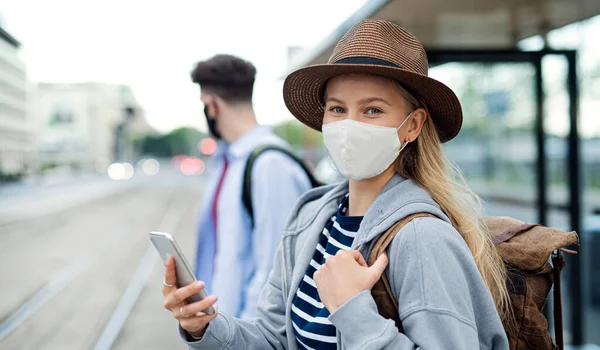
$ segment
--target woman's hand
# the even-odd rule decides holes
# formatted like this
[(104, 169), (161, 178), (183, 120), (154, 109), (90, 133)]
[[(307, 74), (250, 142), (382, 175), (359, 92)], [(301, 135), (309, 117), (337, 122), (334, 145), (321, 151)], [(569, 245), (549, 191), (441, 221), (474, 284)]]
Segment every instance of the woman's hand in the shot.
[(343, 304), (356, 295), (365, 290), (370, 290), (380, 278), (388, 263), (388, 259), (386, 254), (382, 254), (372, 266), (369, 268), (359, 251), (353, 250), (345, 251), (340, 249), (335, 256), (326, 257), (326, 262), (315, 272), (313, 277), (317, 287), (320, 299), (327, 309), (332, 314)]
[(211, 315), (207, 315), (203, 311), (214, 304), (217, 300), (217, 296), (212, 295), (200, 301), (188, 305), (184, 302), (187, 298), (203, 289), (205, 284), (200, 280), (182, 288), (177, 288), (177, 282), (174, 259), (170, 256), (165, 265), (165, 271), (164, 284), (162, 291), (165, 298), (164, 307), (173, 313), (174, 318), (178, 320), (181, 327), (189, 333), (193, 338), (201, 339), (210, 321), (214, 319), (218, 315), (215, 304), (215, 314)]

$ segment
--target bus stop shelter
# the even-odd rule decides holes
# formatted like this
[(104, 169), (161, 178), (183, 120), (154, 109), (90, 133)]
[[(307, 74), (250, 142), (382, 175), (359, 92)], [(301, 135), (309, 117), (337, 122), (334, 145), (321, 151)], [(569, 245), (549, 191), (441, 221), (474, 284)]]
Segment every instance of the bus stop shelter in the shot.
[[(290, 61), (290, 70), (313, 64), (326, 63), (336, 43), (350, 27), (358, 21), (367, 18), (391, 21), (413, 33), (425, 46), (431, 67), (451, 62), (474, 63), (523, 63), (531, 65), (535, 72), (533, 81), (535, 110), (534, 134), (536, 148), (535, 177), (537, 222), (543, 224), (548, 224), (548, 212), (552, 205), (568, 212), (571, 229), (580, 232), (582, 220), (580, 158), (578, 127), (579, 94), (577, 70), (577, 52), (573, 50), (562, 50), (549, 48), (546, 42), (547, 32), (600, 14), (600, 1), (594, 0), (380, 0), (370, 0), (313, 48), (303, 51)], [(547, 153), (545, 140), (544, 83), (542, 72), (543, 57), (550, 55), (565, 57), (567, 64), (566, 88), (568, 95), (568, 114), (569, 126), (566, 163), (568, 183), (568, 198), (566, 203), (560, 205), (550, 204), (548, 200)], [(584, 343), (584, 333), (582, 309), (582, 283), (580, 275), (580, 256), (570, 258), (567, 267), (570, 278), (567, 286), (570, 297), (565, 307), (570, 309), (568, 322), (571, 333), (571, 344), (578, 346)], [(539, 35), (543, 46), (537, 51), (523, 51), (518, 48), (519, 41)]]

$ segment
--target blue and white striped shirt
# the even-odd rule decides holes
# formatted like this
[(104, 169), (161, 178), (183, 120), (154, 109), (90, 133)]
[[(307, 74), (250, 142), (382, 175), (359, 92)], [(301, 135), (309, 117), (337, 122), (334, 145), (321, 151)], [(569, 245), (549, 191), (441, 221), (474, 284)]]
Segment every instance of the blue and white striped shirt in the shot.
[(293, 301), (292, 308), (292, 319), (295, 335), (300, 349), (336, 349), (337, 343), (335, 326), (328, 320), (329, 312), (321, 302), (313, 277), (314, 272), (319, 269), (321, 265), (325, 263), (325, 258), (330, 255), (334, 255), (341, 249), (346, 250), (350, 249), (363, 217), (359, 216), (345, 216), (348, 206), (348, 194), (339, 206), (337, 213), (329, 220), (320, 236), (315, 253), (307, 269), (306, 274), (300, 284)]

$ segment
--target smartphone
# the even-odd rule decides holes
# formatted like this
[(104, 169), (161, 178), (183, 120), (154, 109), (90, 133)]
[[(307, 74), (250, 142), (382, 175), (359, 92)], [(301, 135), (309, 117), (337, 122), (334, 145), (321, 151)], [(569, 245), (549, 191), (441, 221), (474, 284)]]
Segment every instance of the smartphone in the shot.
[[(168, 233), (158, 232), (150, 232), (150, 239), (165, 264), (170, 255), (174, 257), (176, 267), (177, 285), (179, 287), (187, 286), (197, 280), (190, 266), (172, 235)], [(203, 290), (186, 299), (185, 302), (188, 304), (200, 301), (206, 297), (204, 290)], [(213, 315), (215, 311), (211, 305), (208, 309), (203, 311), (207, 314)]]

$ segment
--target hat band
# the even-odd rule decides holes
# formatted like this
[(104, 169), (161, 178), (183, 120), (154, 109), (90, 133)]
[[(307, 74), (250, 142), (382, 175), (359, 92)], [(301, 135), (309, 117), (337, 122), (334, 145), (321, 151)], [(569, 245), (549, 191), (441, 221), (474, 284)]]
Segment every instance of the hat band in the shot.
[(379, 65), (392, 67), (401, 68), (400, 66), (388, 61), (382, 59), (365, 56), (354, 56), (352, 57), (347, 57), (334, 62), (334, 64), (356, 64)]

